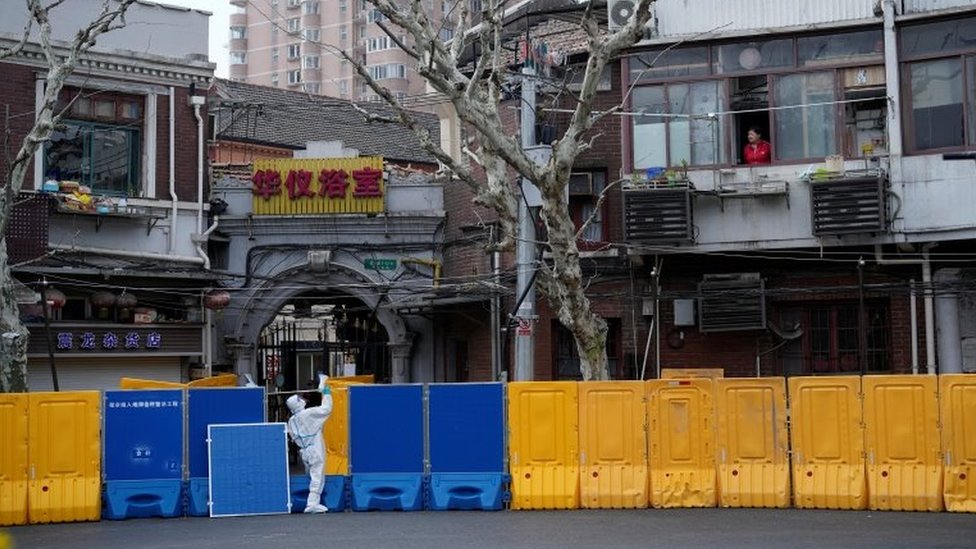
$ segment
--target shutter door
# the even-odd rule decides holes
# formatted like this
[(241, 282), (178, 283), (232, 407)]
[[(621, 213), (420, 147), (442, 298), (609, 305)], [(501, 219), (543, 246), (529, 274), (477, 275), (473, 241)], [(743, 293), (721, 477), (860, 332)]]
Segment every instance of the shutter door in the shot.
[[(77, 357), (79, 358), (63, 358), (56, 361), (59, 389), (63, 391), (80, 390), (113, 390), (119, 388), (119, 380), (123, 377), (178, 382), (185, 382), (180, 357), (133, 357), (114, 359)], [(31, 392), (53, 390), (50, 363), (44, 359), (32, 359), (28, 365), (28, 383)]]

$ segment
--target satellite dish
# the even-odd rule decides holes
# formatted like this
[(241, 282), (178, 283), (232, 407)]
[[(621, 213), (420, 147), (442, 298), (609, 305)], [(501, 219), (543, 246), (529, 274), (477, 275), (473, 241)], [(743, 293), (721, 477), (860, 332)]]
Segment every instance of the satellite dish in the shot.
[(609, 17), (614, 26), (618, 27), (622, 27), (626, 25), (635, 12), (635, 5), (633, 1), (629, 0), (617, 0), (610, 8)]

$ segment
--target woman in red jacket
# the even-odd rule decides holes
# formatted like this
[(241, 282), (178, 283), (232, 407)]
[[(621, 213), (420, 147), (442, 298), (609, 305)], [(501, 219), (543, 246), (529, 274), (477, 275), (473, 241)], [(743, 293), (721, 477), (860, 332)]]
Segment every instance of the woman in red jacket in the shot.
[(745, 146), (743, 152), (743, 159), (746, 164), (769, 164), (771, 160), (771, 146), (769, 142), (762, 139), (761, 131), (758, 127), (754, 126), (749, 128), (747, 135), (748, 142)]

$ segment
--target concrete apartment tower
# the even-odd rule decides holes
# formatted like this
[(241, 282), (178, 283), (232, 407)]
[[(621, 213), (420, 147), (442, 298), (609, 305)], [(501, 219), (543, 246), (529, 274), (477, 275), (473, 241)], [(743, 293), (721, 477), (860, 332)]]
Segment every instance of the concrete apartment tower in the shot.
[[(336, 52), (343, 49), (353, 58), (360, 59), (376, 79), (401, 99), (425, 93), (425, 83), (413, 70), (413, 60), (397, 46), (376, 23), (383, 16), (364, 0), (228, 0), (235, 9), (230, 17), (230, 79), (238, 81), (354, 100), (371, 100), (375, 96), (351, 65)], [(449, 3), (438, 0), (424, 2), (432, 21), (439, 24)], [(454, 29), (442, 28), (441, 35), (449, 38)]]

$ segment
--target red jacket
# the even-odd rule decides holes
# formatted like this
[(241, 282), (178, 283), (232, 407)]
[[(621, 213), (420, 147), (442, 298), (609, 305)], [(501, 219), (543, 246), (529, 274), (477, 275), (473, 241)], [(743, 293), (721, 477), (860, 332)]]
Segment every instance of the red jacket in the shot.
[(761, 139), (754, 144), (746, 144), (743, 151), (743, 157), (746, 164), (768, 164), (771, 160), (771, 148), (770, 143)]

